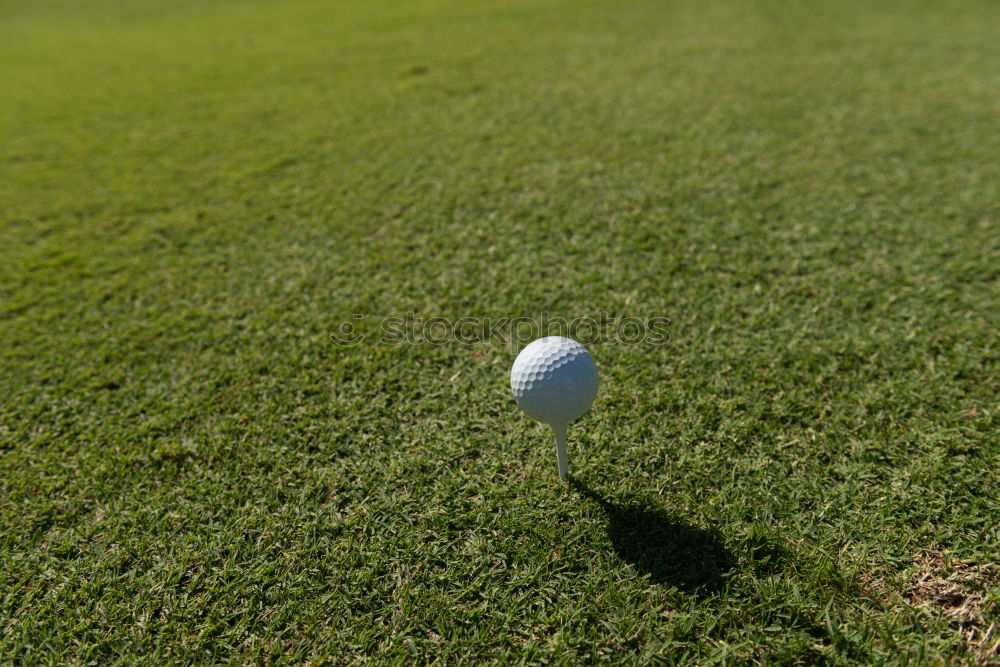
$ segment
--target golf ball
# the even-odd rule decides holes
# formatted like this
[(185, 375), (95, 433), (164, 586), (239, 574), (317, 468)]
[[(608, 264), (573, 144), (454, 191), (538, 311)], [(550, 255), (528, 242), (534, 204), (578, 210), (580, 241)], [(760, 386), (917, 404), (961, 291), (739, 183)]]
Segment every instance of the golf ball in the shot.
[(550, 336), (535, 340), (523, 349), (515, 360), (511, 370), (510, 382), (514, 397), (524, 412), (538, 421), (550, 424), (566, 424), (584, 414), (590, 407), (596, 396), (599, 382), (597, 366), (585, 347), (576, 341), (560, 336)]

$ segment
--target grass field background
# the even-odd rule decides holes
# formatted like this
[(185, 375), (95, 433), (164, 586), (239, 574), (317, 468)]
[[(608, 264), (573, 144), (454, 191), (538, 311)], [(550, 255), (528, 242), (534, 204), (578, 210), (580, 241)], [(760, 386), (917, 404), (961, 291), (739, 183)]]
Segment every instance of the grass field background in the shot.
[[(1000, 271), (1000, 5), (994, 2), (596, 0), (261, 2), (0, 0), (0, 655), (13, 662), (432, 662), (549, 662), (972, 663), (997, 660), (1000, 549), (998, 299)], [(359, 312), (365, 333), (410, 310), (423, 317), (622, 316), (671, 318), (669, 345), (591, 345), (603, 377), (595, 408), (571, 428), (571, 487), (558, 482), (549, 432), (517, 411), (506, 382), (515, 351), (501, 345), (334, 345), (329, 335)], [(920, 596), (921, 585), (952, 581), (961, 599)]]

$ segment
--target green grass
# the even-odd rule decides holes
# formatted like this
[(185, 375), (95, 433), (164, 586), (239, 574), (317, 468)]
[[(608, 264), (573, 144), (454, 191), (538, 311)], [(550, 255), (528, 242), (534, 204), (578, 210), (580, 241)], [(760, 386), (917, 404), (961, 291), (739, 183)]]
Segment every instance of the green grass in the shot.
[[(976, 649), (938, 605), (915, 606), (907, 594), (923, 551), (986, 566), (1000, 563), (998, 288), (1000, 277), (1000, 5), (994, 2), (596, 0), (264, 2), (1, 0), (0, 22), (0, 662), (137, 663), (232, 661), (630, 663), (972, 663), (990, 660), (990, 644)], [(506, 384), (513, 351), (501, 345), (335, 346), (328, 335), (357, 312), (372, 333), (382, 316), (582, 316), (670, 317), (669, 346), (591, 346), (603, 374), (595, 409), (571, 428), (572, 485), (559, 484), (549, 434), (517, 411)], [(979, 629), (999, 622), (1000, 584), (983, 577)]]

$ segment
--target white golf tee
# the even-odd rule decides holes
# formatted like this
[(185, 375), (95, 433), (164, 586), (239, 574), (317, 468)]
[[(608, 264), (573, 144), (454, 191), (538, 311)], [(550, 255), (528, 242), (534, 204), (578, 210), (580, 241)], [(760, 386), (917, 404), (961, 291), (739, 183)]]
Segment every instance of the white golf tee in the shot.
[(555, 437), (558, 467), (560, 480), (566, 481), (568, 473), (568, 461), (566, 443), (568, 424), (566, 423), (558, 424), (554, 423), (550, 425)]

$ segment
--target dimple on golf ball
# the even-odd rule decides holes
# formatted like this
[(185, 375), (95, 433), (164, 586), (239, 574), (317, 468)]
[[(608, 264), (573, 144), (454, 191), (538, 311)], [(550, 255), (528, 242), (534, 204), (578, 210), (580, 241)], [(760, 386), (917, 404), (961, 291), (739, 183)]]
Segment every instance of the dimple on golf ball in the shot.
[(522, 350), (515, 360), (511, 370), (510, 382), (514, 397), (523, 411), (538, 421), (550, 424), (567, 424), (585, 413), (591, 406), (596, 396), (599, 382), (596, 363), (583, 345), (571, 339), (559, 336), (550, 336), (535, 340)]

